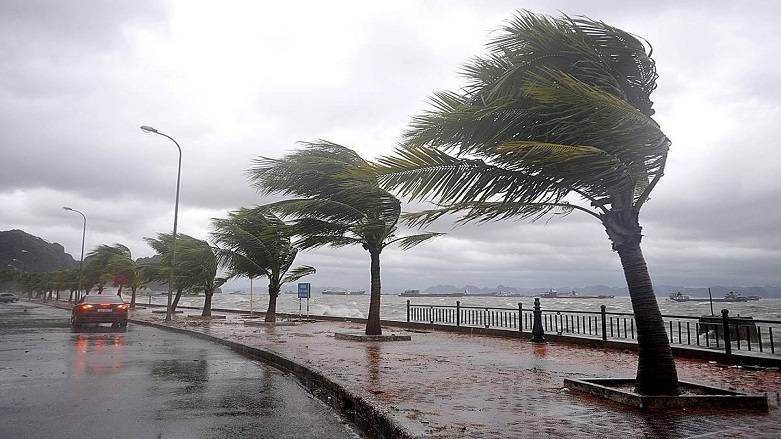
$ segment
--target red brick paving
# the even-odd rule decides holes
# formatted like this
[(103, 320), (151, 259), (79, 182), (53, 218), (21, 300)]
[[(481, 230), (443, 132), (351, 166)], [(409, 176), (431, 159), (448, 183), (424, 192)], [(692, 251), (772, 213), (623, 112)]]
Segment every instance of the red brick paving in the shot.
[[(447, 332), (413, 333), (411, 342), (362, 342), (335, 340), (334, 331), (362, 330), (362, 325), (333, 322), (306, 323), (287, 327), (247, 327), (231, 316), (227, 321), (189, 322), (180, 317), (173, 324), (269, 350), (315, 369), (343, 385), (386, 407), (400, 424), (414, 434), (435, 438), (613, 437), (694, 437), (698, 438), (747, 437), (781, 437), (781, 412), (777, 398), (781, 388), (781, 372), (730, 367), (705, 361), (689, 359), (677, 359), (680, 379), (753, 393), (768, 393), (771, 407), (768, 414), (693, 410), (669, 412), (646, 413), (563, 389), (564, 377), (588, 377), (633, 376), (637, 361), (634, 353), (564, 344), (533, 345), (523, 340), (456, 334)], [(137, 310), (134, 317), (160, 322), (163, 317)]]

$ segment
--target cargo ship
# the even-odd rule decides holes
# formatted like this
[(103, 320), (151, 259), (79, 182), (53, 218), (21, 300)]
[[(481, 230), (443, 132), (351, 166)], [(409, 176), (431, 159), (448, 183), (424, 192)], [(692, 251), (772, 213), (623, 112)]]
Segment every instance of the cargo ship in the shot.
[(670, 295), (669, 299), (676, 302), (745, 302), (752, 300), (759, 300), (758, 296), (745, 297), (739, 293), (732, 291), (728, 293), (722, 298), (693, 298), (688, 295), (684, 294), (679, 291)]
[(543, 293), (538, 297), (543, 298), (562, 298), (585, 299), (611, 299), (616, 296), (610, 295), (584, 296), (573, 290), (568, 293), (560, 293), (553, 289), (552, 289), (547, 292)]
[(326, 295), (341, 295), (346, 296), (359, 295), (363, 295), (365, 294), (365, 290), (356, 291), (352, 291), (339, 289), (334, 289), (332, 290), (323, 290), (321, 294)]
[(422, 293), (418, 290), (405, 290), (404, 292), (399, 294), (399, 296), (404, 297), (463, 297), (467, 294), (461, 292), (455, 293)]

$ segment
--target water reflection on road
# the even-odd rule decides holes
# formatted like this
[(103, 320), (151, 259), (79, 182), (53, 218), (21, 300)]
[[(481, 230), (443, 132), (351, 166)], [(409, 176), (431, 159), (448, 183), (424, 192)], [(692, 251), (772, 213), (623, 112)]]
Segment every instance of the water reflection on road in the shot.
[[(304, 391), (298, 383), (274, 369), (239, 356), (223, 346), (177, 334), (131, 325), (126, 333), (100, 327), (74, 333), (67, 326), (67, 313), (55, 309), (28, 304), (14, 308), (3, 304), (0, 308), (0, 340), (3, 354), (0, 362), (0, 438), (45, 438), (120, 437), (209, 438), (260, 437), (289, 438), (348, 438), (357, 436), (330, 408)], [(51, 325), (58, 318), (62, 318), (62, 325)], [(45, 319), (48, 325), (36, 324)]]

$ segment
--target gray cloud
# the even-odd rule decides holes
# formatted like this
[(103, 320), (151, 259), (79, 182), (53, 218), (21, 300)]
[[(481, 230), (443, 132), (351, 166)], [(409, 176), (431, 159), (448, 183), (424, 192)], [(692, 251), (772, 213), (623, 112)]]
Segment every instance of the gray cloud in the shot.
[[(781, 48), (774, 31), (780, 7), (774, 2), (524, 2), (417, 2), (304, 4), (114, 2), (7, 1), (0, 4), (0, 156), (0, 229), (18, 228), (64, 244), (69, 252), (78, 254), (80, 219), (60, 209), (66, 203), (89, 214), (88, 246), (123, 241), (140, 257), (152, 252), (140, 239), (171, 228), (176, 151), (166, 138), (143, 134), (137, 126), (148, 123), (178, 138), (184, 150), (181, 231), (206, 239), (211, 218), (231, 209), (264, 202), (247, 183), (244, 172), (256, 155), (280, 156), (298, 141), (325, 138), (354, 147), (368, 159), (390, 152), (411, 116), (424, 108), (432, 90), (458, 88), (460, 64), (480, 52), (489, 34), (519, 7), (546, 13), (587, 14), (647, 38), (653, 45), (661, 79), (654, 97), (659, 123), (674, 142), (666, 174), (643, 213), (645, 254), (656, 283), (713, 283), (778, 284), (780, 207), (773, 205), (781, 187), (776, 176), (779, 159), (774, 133), (781, 111), (775, 55)], [(395, 290), (439, 283), (534, 286), (546, 285), (623, 284), (622, 272), (600, 224), (575, 213), (536, 224), (505, 222), (451, 229), (451, 219), (431, 227), (450, 235), (407, 252), (389, 249), (383, 255), (384, 285)], [(368, 257), (361, 248), (303, 252), (300, 261), (319, 267), (313, 282), (324, 285), (364, 288), (368, 282)]]

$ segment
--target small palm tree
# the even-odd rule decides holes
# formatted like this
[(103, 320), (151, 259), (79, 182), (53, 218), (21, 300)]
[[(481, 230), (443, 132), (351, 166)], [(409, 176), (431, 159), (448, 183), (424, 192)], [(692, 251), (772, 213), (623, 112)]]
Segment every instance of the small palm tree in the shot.
[(146, 275), (144, 272), (144, 268), (129, 256), (130, 255), (115, 255), (110, 258), (107, 265), (107, 271), (113, 275), (112, 281), (115, 285), (119, 285), (118, 295), (121, 295), (122, 286), (127, 285), (131, 290), (130, 308), (134, 309), (137, 295), (138, 289), (143, 287), (146, 283)]
[[(176, 310), (182, 293), (186, 290), (203, 291), (205, 295), (204, 305), (202, 312), (202, 316), (211, 316), (211, 304), (214, 291), (225, 282), (225, 279), (216, 277), (218, 266), (214, 250), (206, 241), (200, 240), (184, 234), (177, 234), (176, 241), (176, 263), (174, 273), (174, 286), (176, 293), (172, 305), (172, 312)], [(160, 233), (157, 238), (143, 238), (160, 256), (160, 265), (149, 270), (157, 280), (165, 283), (169, 282), (171, 253), (173, 236), (167, 233)]]
[(380, 255), (383, 249), (395, 242), (404, 250), (440, 234), (436, 233), (425, 233), (401, 237), (396, 236), (398, 222), (401, 211), (400, 200), (379, 187), (376, 174), (370, 164), (349, 148), (327, 141), (321, 140), (313, 143), (304, 143), (305, 147), (287, 155), (281, 159), (258, 158), (249, 172), (250, 178), (259, 189), (267, 194), (280, 193), (296, 197), (266, 206), (284, 216), (290, 216), (298, 239), (295, 243), (298, 248), (309, 249), (324, 246), (340, 247), (351, 245), (360, 245), (370, 254), (371, 294), (366, 335), (378, 335), (382, 333), (380, 322)]
[(266, 322), (276, 322), (276, 303), (282, 284), (290, 282), (294, 282), (304, 276), (315, 273), (315, 269), (310, 266), (301, 266), (291, 269), (293, 263), (298, 251), (291, 243), (291, 237), (294, 233), (294, 228), (283, 221), (266, 208), (242, 208), (229, 214), (227, 219), (213, 219), (214, 230), (212, 234), (214, 242), (219, 246), (216, 252), (219, 263), (228, 270), (228, 277), (241, 276), (252, 278), (264, 276), (268, 279), (269, 304), (265, 317)]
[(670, 142), (651, 117), (654, 112), (650, 95), (655, 88), (657, 76), (652, 58), (641, 41), (627, 32), (589, 18), (551, 18), (523, 12), (507, 23), (488, 45), (489, 55), (475, 59), (463, 69), (469, 85), (461, 92), (440, 92), (433, 97), (434, 108), (414, 118), (403, 145), (394, 157), (381, 159), (381, 180), (388, 189), (397, 189), (404, 197), (433, 199), (441, 207), (409, 216), (412, 224), (427, 224), (447, 213), (461, 213), (461, 222), (498, 220), (507, 218), (538, 219), (548, 214), (565, 214), (578, 210), (601, 222), (623, 265), (638, 329), (639, 356), (636, 389), (644, 394), (666, 394), (678, 392), (676, 369), (640, 243), (642, 236), (638, 213), (663, 174)]
[[(122, 258), (131, 259), (131, 251), (127, 246), (117, 243), (111, 246), (107, 245), (100, 245), (87, 254), (89, 260), (86, 272), (93, 282), (93, 285), (97, 284), (98, 288), (98, 294), (102, 294), (105, 285), (113, 282), (113, 274), (110, 270), (109, 265), (113, 259), (118, 257)], [(121, 285), (117, 294), (121, 296)]]

